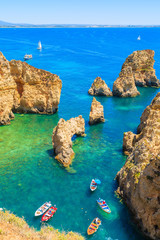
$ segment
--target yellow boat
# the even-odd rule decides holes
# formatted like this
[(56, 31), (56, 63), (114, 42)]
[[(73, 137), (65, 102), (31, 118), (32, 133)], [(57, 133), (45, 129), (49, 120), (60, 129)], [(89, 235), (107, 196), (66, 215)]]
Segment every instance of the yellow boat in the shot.
[(87, 234), (90, 235), (91, 235), (96, 232), (101, 224), (101, 220), (99, 218), (95, 218), (91, 223), (87, 230)]

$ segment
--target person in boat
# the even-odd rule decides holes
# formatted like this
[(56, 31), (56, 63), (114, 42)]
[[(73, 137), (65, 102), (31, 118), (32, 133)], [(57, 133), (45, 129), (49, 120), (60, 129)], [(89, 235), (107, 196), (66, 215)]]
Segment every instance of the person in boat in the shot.
[(98, 218), (96, 218), (94, 222), (96, 224), (98, 224)]

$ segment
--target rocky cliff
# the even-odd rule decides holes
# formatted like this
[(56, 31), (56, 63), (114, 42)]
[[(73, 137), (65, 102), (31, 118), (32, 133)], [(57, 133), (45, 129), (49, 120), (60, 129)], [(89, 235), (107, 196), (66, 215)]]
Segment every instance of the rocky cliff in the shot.
[(91, 87), (88, 92), (90, 95), (94, 95), (105, 96), (112, 96), (112, 93), (110, 89), (107, 85), (104, 80), (103, 80), (99, 77), (97, 77), (92, 84)]
[(104, 116), (103, 107), (100, 102), (98, 102), (94, 97), (91, 105), (91, 109), (89, 117), (89, 124), (92, 125), (100, 122), (104, 122), (105, 120), (104, 121)]
[(145, 235), (152, 239), (156, 240), (160, 239), (160, 93), (158, 93), (151, 103), (144, 111), (141, 117), (141, 122), (138, 128), (138, 133), (134, 134), (130, 132), (124, 134), (124, 138), (123, 147), (126, 153), (129, 155), (124, 166), (118, 173), (116, 177), (119, 183), (119, 187), (117, 191), (121, 196), (129, 207), (133, 214), (140, 227)]
[(71, 118), (70, 120), (66, 121), (64, 119), (60, 119), (57, 125), (53, 130), (52, 141), (54, 151), (56, 155), (55, 159), (57, 159), (64, 167), (68, 167), (72, 162), (72, 160), (74, 157), (74, 152), (72, 148), (72, 137), (75, 135), (80, 136), (84, 136), (85, 130), (85, 122), (81, 115), (79, 117)]
[(140, 94), (136, 87), (135, 82), (133, 75), (132, 68), (129, 66), (128, 66), (124, 68), (123, 67), (120, 73), (118, 78), (116, 80), (113, 85), (113, 94), (114, 96), (123, 97), (134, 97)]
[(13, 112), (26, 113), (54, 114), (57, 111), (61, 93), (62, 83), (58, 76), (54, 74), (48, 72), (31, 66), (25, 62), (17, 61), (13, 60), (9, 62), (6, 59), (0, 51), (0, 125), (10, 124), (10, 119), (14, 118)]
[(113, 94), (114, 96), (123, 97), (134, 97), (138, 95), (140, 94), (137, 90), (136, 86), (147, 87), (145, 86), (156, 87), (160, 87), (160, 83), (155, 74), (155, 70), (153, 67), (155, 61), (154, 60), (154, 51), (152, 50), (143, 50), (141, 51), (136, 51), (132, 53), (132, 54), (128, 56), (123, 65), (120, 73), (118, 78), (116, 80), (113, 85)]

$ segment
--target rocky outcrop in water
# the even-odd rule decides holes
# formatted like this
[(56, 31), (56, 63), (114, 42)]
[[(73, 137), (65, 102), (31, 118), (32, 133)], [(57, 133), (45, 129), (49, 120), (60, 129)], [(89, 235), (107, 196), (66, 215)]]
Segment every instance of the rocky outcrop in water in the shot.
[(91, 87), (88, 92), (91, 95), (108, 96), (112, 96), (112, 93), (110, 89), (107, 85), (104, 80), (103, 80), (99, 77), (97, 77), (92, 84)]
[(104, 122), (105, 120), (104, 121), (104, 116), (103, 107), (100, 102), (99, 102), (94, 98), (93, 97), (92, 106), (91, 104), (91, 109), (89, 117), (89, 124), (92, 125), (100, 122)]
[(154, 58), (154, 51), (152, 50), (142, 50), (140, 51), (135, 51), (130, 55), (127, 58), (122, 67), (122, 69), (123, 69), (129, 66), (132, 68), (133, 75), (135, 82), (136, 86), (145, 86), (156, 87), (160, 87), (160, 83), (155, 74), (155, 70), (153, 67), (155, 61)]
[(71, 118), (70, 120), (66, 121), (64, 119), (60, 119), (57, 125), (53, 130), (52, 141), (54, 151), (56, 155), (55, 159), (57, 159), (64, 167), (68, 167), (72, 162), (72, 160), (74, 157), (74, 152), (72, 148), (72, 137), (75, 135), (80, 136), (84, 136), (85, 134), (85, 122), (81, 115), (79, 117)]
[(141, 122), (137, 129), (138, 133), (134, 134), (130, 132), (124, 134), (123, 148), (129, 155), (124, 166), (122, 168), (118, 173), (116, 177), (119, 183), (119, 187), (117, 191), (121, 196), (132, 212), (135, 218), (143, 232), (147, 236), (152, 239), (156, 240), (160, 239), (160, 93), (158, 93), (151, 103), (144, 111), (141, 117)]
[(52, 114), (57, 111), (61, 93), (62, 83), (58, 76), (49, 72), (36, 68), (31, 66), (25, 62), (13, 60), (9, 62), (6, 59), (0, 51), (0, 125), (9, 124), (11, 119), (14, 117), (13, 112), (26, 113)]
[(155, 69), (153, 69), (154, 62), (154, 51), (152, 50), (143, 50), (141, 51), (136, 51), (129, 55), (123, 65), (120, 73), (118, 78), (116, 80), (113, 85), (113, 94), (114, 96), (123, 97), (134, 97), (138, 95), (139, 95), (139, 93), (136, 87), (136, 86), (147, 87), (145, 86), (156, 87), (160, 87), (160, 83), (156, 76), (155, 75)]
[(136, 87), (135, 82), (133, 75), (132, 68), (130, 67), (125, 67), (124, 69), (123, 67), (119, 75), (119, 76), (116, 80), (113, 85), (113, 94), (114, 96), (123, 97), (134, 97), (140, 94)]

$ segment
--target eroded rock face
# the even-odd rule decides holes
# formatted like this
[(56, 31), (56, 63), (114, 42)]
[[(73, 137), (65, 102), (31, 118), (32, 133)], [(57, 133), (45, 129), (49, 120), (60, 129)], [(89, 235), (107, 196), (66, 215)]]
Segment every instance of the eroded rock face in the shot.
[(152, 239), (156, 240), (160, 239), (160, 93), (158, 93), (151, 103), (144, 111), (141, 117), (141, 122), (138, 128), (138, 134), (133, 134), (129, 132), (124, 135), (124, 139), (123, 148), (129, 153), (130, 153), (125, 164), (122, 168), (118, 173), (116, 177), (119, 183), (119, 187), (117, 191), (121, 196), (129, 207), (138, 223), (144, 234)]
[(130, 66), (126, 66), (124, 69), (123, 67), (119, 75), (119, 76), (116, 80), (113, 85), (113, 94), (114, 96), (123, 97), (135, 97), (140, 94), (136, 87), (135, 82), (133, 75), (132, 68)]
[(128, 67), (129, 65), (132, 69), (133, 75), (135, 82), (136, 86), (147, 86), (160, 87), (160, 83), (156, 76), (155, 75), (155, 69), (153, 69), (154, 61), (155, 63), (154, 56), (154, 51), (152, 50), (142, 50), (140, 51), (136, 51), (132, 53), (132, 54), (128, 56), (122, 67), (122, 69)]
[(52, 142), (54, 151), (56, 155), (55, 159), (56, 159), (61, 163), (62, 163), (64, 167), (68, 167), (72, 162), (72, 160), (74, 157), (74, 152), (72, 148), (72, 137), (75, 135), (80, 136), (84, 136), (85, 132), (85, 122), (81, 115), (80, 116), (75, 118), (71, 118), (70, 120), (66, 121), (64, 119), (60, 119), (57, 126), (53, 129)]
[(2, 53), (0, 53), (0, 125), (10, 124), (10, 119), (14, 118), (13, 112), (26, 113), (54, 114), (57, 111), (61, 93), (62, 83), (58, 76), (54, 74), (48, 72), (31, 66), (25, 62), (17, 61), (13, 60), (9, 62), (6, 60)]
[(112, 93), (110, 89), (107, 85), (104, 80), (103, 80), (99, 77), (97, 77), (92, 84), (91, 87), (88, 92), (91, 95), (108, 96), (112, 96)]
[(100, 122), (104, 122), (105, 120), (104, 121), (104, 116), (103, 107), (100, 102), (99, 102), (94, 98), (93, 97), (92, 106), (91, 104), (91, 109), (89, 117), (89, 124), (92, 125)]

